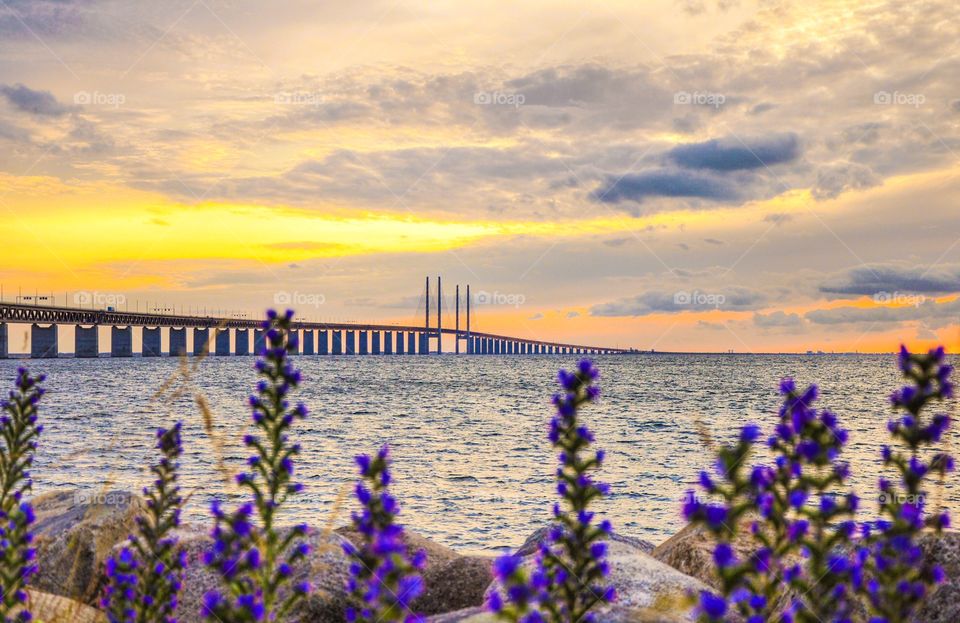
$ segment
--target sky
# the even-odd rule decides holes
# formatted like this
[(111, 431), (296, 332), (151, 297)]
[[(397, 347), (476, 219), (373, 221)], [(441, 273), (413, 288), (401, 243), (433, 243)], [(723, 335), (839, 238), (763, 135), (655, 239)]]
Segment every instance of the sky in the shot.
[(41, 294), (60, 304), (259, 315), (267, 307), (293, 306), (307, 320), (422, 322), (424, 277), (443, 275), (446, 323), (452, 323), (454, 284), (472, 285), (475, 329), (531, 338), (665, 351), (892, 351), (899, 345), (960, 347), (960, 28), (954, 1), (633, 0), (485, 2), (174, 0), (0, 0), (0, 277), (4, 300)]

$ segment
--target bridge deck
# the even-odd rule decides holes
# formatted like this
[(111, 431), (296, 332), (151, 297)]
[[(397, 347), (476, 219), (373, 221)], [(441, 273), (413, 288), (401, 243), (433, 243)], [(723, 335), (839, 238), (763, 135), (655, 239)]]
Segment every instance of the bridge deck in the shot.
[[(261, 326), (260, 320), (238, 318), (87, 309), (70, 307), (33, 305), (2, 302), (0, 306), (0, 323), (99, 325), (185, 328), (212, 328), (255, 329)], [(295, 328), (337, 331), (393, 331), (426, 333), (436, 336), (437, 328), (426, 329), (422, 326), (360, 323), (295, 322)], [(629, 352), (624, 349), (602, 347), (508, 336), (494, 333), (471, 331), (470, 336), (553, 347), (604, 351), (616, 353)], [(445, 327), (441, 329), (443, 334), (466, 336), (466, 330)]]

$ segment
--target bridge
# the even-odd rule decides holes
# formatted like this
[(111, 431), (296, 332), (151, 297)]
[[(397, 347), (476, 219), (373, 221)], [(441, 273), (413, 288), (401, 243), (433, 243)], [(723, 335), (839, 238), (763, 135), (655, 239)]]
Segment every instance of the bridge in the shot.
[[(30, 357), (35, 358), (55, 358), (60, 355), (58, 329), (60, 325), (74, 325), (74, 356), (80, 358), (100, 357), (99, 326), (110, 326), (110, 357), (133, 357), (133, 332), (136, 327), (141, 331), (141, 356), (149, 357), (210, 354), (219, 356), (256, 354), (263, 347), (264, 335), (260, 320), (205, 315), (119, 311), (111, 308), (106, 309), (0, 302), (0, 359), (9, 357), (9, 323), (30, 325)], [(294, 321), (293, 329), (298, 337), (298, 352), (303, 355), (390, 355), (442, 353), (442, 335), (454, 335), (455, 354), (492, 355), (582, 354), (617, 354), (631, 352), (623, 349), (530, 339), (471, 330), (471, 309), (470, 285), (466, 290), (466, 324), (461, 328), (460, 293), (457, 285), (455, 322), (453, 327), (444, 327), (440, 296), (436, 297), (436, 326), (431, 326), (430, 281), (426, 280), (425, 318), (422, 326), (345, 322), (341, 323)], [(164, 352), (161, 332), (166, 329), (169, 348)], [(187, 330), (192, 331), (192, 348), (188, 351)], [(437, 293), (442, 284), (437, 277)]]

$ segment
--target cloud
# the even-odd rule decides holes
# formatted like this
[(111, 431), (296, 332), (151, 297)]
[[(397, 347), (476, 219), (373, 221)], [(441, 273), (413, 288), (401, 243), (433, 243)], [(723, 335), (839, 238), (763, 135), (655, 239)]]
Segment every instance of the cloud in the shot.
[(11, 86), (6, 84), (0, 85), (0, 92), (13, 106), (22, 111), (42, 116), (59, 117), (76, 109), (74, 107), (61, 104), (51, 92), (31, 89), (20, 83)]
[(887, 324), (929, 319), (955, 319), (960, 312), (960, 298), (947, 302), (941, 303), (931, 300), (913, 305), (895, 307), (891, 306), (861, 307), (844, 307), (809, 311), (805, 314), (805, 318), (811, 322), (822, 325), (833, 325), (858, 323)]
[(539, 312), (537, 312), (528, 318), (528, 319), (533, 321), (540, 320), (544, 318), (544, 314)]
[(845, 162), (821, 167), (817, 170), (816, 181), (811, 191), (814, 198), (818, 200), (832, 199), (849, 190), (856, 190), (868, 188), (878, 185), (882, 182), (882, 178), (869, 167), (858, 163)]
[(791, 133), (758, 138), (742, 140), (736, 137), (729, 137), (698, 143), (680, 145), (669, 151), (667, 157), (683, 168), (696, 169), (705, 169), (720, 172), (725, 172), (765, 168), (795, 160), (800, 155), (800, 145), (797, 136)]
[(794, 327), (801, 326), (803, 322), (801, 316), (795, 313), (787, 313), (778, 310), (767, 314), (758, 312), (753, 315), (753, 323), (757, 326), (763, 328), (790, 327)]
[(793, 220), (793, 216), (791, 214), (783, 213), (772, 213), (764, 216), (763, 221), (766, 222), (771, 223), (779, 227)]
[(737, 199), (739, 194), (734, 184), (716, 176), (663, 169), (625, 175), (620, 177), (609, 176), (606, 184), (595, 190), (591, 195), (594, 200), (605, 203), (618, 203), (627, 200), (639, 203), (650, 197), (696, 198), (712, 201), (725, 201)]
[(661, 291), (648, 291), (632, 297), (625, 297), (611, 302), (593, 306), (590, 310), (590, 316), (613, 317), (644, 316), (656, 313), (676, 313), (690, 311), (707, 311), (719, 309), (737, 311), (757, 309), (769, 299), (764, 293), (744, 287), (737, 286), (711, 292), (695, 290), (683, 290), (671, 292)]
[(850, 269), (832, 277), (818, 287), (821, 293), (836, 295), (873, 296), (880, 294), (905, 293), (932, 294), (947, 294), (960, 292), (960, 265), (922, 266), (909, 266), (902, 263), (887, 263), (885, 264), (867, 264)]
[(713, 238), (704, 238), (704, 242), (705, 242), (709, 244), (717, 246), (721, 246), (725, 244), (722, 240), (717, 239)]
[(580, 312), (576, 311), (570, 311), (566, 313), (566, 318), (570, 319), (578, 317), (581, 315)]

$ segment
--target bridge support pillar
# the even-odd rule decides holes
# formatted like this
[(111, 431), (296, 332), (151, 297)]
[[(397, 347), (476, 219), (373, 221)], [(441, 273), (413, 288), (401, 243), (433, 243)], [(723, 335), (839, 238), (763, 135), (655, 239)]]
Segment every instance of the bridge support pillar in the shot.
[(319, 330), (317, 333), (317, 353), (320, 355), (325, 355), (329, 354), (329, 342), (328, 331), (324, 330)]
[(202, 354), (207, 355), (209, 352), (209, 328), (203, 327), (205, 328), (193, 328), (193, 355), (198, 356)]
[(132, 357), (132, 327), (128, 326), (124, 328), (116, 326), (111, 326), (111, 357)]
[(234, 355), (250, 355), (250, 345), (249, 341), (250, 337), (249, 329), (236, 329), (234, 335)]
[(52, 324), (47, 327), (42, 327), (37, 324), (31, 324), (31, 358), (57, 358), (59, 354), (58, 349), (58, 328), (56, 324)]
[(302, 354), (307, 355), (315, 355), (315, 348), (314, 344), (315, 340), (315, 329), (303, 329)]
[(6, 359), (8, 356), (8, 345), (9, 341), (8, 334), (8, 325), (5, 323), (0, 323), (0, 359)]
[(407, 337), (407, 354), (417, 354), (417, 334), (414, 332), (408, 332)]
[(346, 333), (346, 337), (345, 354), (350, 355), (355, 355), (357, 351), (356, 350), (356, 332), (347, 330)]
[(429, 334), (425, 332), (419, 334), (419, 347), (418, 354), (424, 355), (429, 354)]
[(377, 355), (381, 354), (381, 331), (373, 331), (371, 334), (371, 338), (372, 342), (371, 349), (372, 354)]
[(394, 337), (394, 333), (390, 331), (385, 331), (383, 335), (383, 354), (393, 354)]
[(161, 342), (161, 331), (160, 327), (155, 327), (151, 328), (146, 326), (142, 328), (142, 338), (141, 357), (157, 357), (161, 356), (162, 349)]
[(332, 354), (337, 355), (343, 354), (343, 331), (336, 330), (332, 332)]
[(231, 354), (230, 349), (230, 329), (221, 329), (216, 330), (215, 339), (215, 356), (228, 356)]
[(367, 355), (369, 351), (369, 332), (364, 330), (365, 331), (359, 331), (359, 349), (358, 353), (361, 355)]
[(402, 331), (398, 331), (396, 334), (395, 350), (396, 354), (401, 355), (405, 354), (405, 335)]
[(78, 325), (75, 328), (75, 348), (74, 350), (76, 358), (94, 358), (99, 357), (99, 341), (98, 337), (99, 329), (97, 325), (89, 327), (85, 327)]
[(296, 355), (300, 354), (302, 346), (301, 333), (301, 329), (291, 329), (288, 335), (288, 345), (292, 345), (291, 354)]
[(169, 332), (169, 356), (176, 356), (185, 355), (187, 352), (187, 343), (186, 328), (171, 328)]
[(266, 346), (265, 341), (264, 330), (260, 329), (254, 329), (253, 340), (253, 354), (259, 356)]

